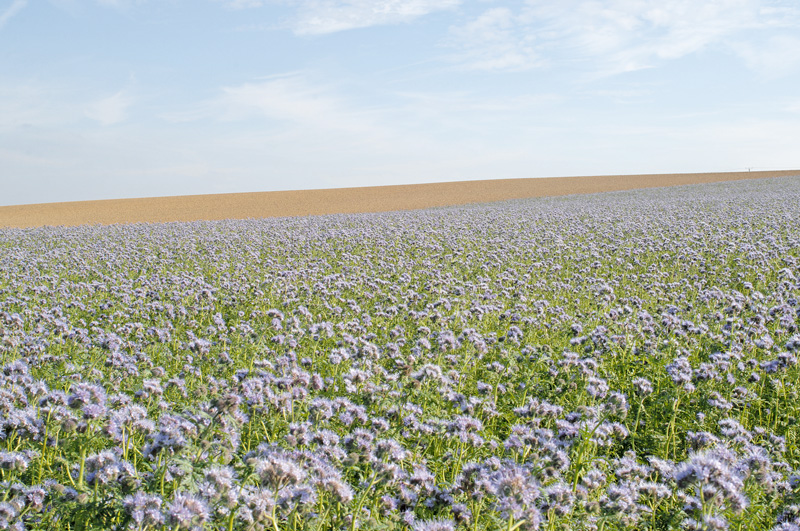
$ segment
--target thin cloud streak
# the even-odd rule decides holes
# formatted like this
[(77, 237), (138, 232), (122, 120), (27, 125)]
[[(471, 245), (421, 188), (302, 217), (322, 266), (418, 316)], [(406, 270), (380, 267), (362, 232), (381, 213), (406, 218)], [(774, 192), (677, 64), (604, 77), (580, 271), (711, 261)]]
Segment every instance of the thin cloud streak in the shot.
[(380, 125), (380, 111), (362, 107), (339, 95), (334, 88), (323, 83), (314, 83), (301, 73), (293, 72), (241, 84), (222, 87), (217, 97), (199, 103), (190, 108), (162, 114), (161, 119), (173, 123), (182, 123), (207, 120), (219, 122), (259, 122), (262, 128), (280, 130), (286, 135), (296, 131), (313, 132), (323, 134), (340, 134), (357, 135), (367, 139), (382, 138), (388, 131)]
[[(482, 70), (522, 70), (546, 66), (555, 62), (588, 65), (597, 74), (606, 76), (654, 67), (664, 61), (677, 59), (713, 48), (733, 53), (741, 57), (750, 68), (774, 71), (786, 54), (782, 47), (774, 45), (774, 38), (761, 43), (753, 32), (797, 31), (800, 27), (800, 10), (785, 7), (775, 0), (722, 0), (715, 2), (698, 2), (691, 0), (645, 0), (633, 3), (626, 0), (612, 0), (601, 3), (584, 0), (564, 0), (557, 3), (528, 2), (516, 11), (506, 8), (491, 7), (467, 23), (451, 28), (448, 44), (463, 51), (455, 57), (467, 68)], [(794, 53), (789, 55), (791, 68), (795, 68)]]
[(782, 77), (796, 71), (800, 65), (800, 38), (788, 35), (776, 35), (760, 43), (736, 43), (731, 46), (750, 69), (769, 79), (774, 79)]
[(102, 99), (89, 104), (86, 108), (85, 113), (87, 117), (100, 123), (105, 126), (116, 124), (125, 120), (127, 116), (127, 110), (134, 102), (133, 98), (124, 91), (120, 91), (113, 95)]
[(467, 69), (494, 71), (520, 71), (527, 70), (546, 64), (543, 56), (537, 49), (537, 39), (532, 31), (524, 30), (525, 22), (521, 16), (504, 7), (489, 8), (475, 19), (465, 25), (451, 29), (451, 41), (465, 49), (464, 54), (459, 57)]
[(14, 0), (10, 6), (0, 15), (0, 29), (2, 29), (10, 19), (20, 12), (27, 4), (29, 0)]
[(431, 13), (454, 8), (461, 4), (461, 0), (306, 0), (301, 3), (294, 26), (294, 32), (299, 35), (318, 35), (374, 26), (404, 23)]
[(236, 10), (253, 8), (262, 7), (265, 3), (261, 0), (215, 0), (222, 4), (225, 8)]

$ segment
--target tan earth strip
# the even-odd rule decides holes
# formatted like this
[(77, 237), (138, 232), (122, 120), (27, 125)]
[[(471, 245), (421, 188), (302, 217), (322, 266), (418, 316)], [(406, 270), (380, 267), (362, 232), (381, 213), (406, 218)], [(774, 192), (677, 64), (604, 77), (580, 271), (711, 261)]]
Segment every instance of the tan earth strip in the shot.
[(181, 196), (52, 203), (0, 207), (0, 227), (31, 227), (47, 225), (61, 225), (104, 224), (257, 218), (408, 210), (525, 198), (589, 193), (799, 175), (800, 170), (774, 171), (631, 175), (486, 180), (368, 187)]

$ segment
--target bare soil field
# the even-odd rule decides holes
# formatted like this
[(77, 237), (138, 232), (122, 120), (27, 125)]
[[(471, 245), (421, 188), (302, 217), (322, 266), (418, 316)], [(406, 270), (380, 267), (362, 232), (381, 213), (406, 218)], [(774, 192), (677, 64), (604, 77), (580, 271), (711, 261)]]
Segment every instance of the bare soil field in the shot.
[(179, 196), (52, 203), (8, 206), (0, 206), (0, 227), (23, 227), (94, 224), (106, 224), (259, 218), (408, 210), (526, 198), (580, 194), (693, 184), (799, 175), (800, 169), (775, 171), (629, 175), (488, 180), (367, 187)]

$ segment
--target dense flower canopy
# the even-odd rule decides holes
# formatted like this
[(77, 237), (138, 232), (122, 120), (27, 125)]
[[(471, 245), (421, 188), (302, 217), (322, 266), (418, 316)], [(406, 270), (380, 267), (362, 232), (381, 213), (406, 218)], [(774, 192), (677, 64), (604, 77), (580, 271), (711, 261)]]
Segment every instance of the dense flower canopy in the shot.
[(800, 346), (800, 178), (778, 179), (532, 200), (409, 212), (280, 219), (0, 231), (0, 528), (57, 529), (407, 529), (433, 531), (464, 529), (800, 529), (797, 357)]

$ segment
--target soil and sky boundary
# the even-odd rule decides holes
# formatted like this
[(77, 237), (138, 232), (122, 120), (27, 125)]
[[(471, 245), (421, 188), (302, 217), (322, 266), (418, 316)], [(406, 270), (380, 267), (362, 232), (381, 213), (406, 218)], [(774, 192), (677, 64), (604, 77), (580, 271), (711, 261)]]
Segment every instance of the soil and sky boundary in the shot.
[(345, 188), (197, 195), (103, 200), (0, 206), (0, 227), (17, 228), (44, 226), (72, 226), (88, 224), (97, 225), (231, 219), (241, 219), (410, 210), (517, 199), (592, 193), (800, 175), (800, 170), (776, 170), (770, 171), (626, 175), (484, 180)]

